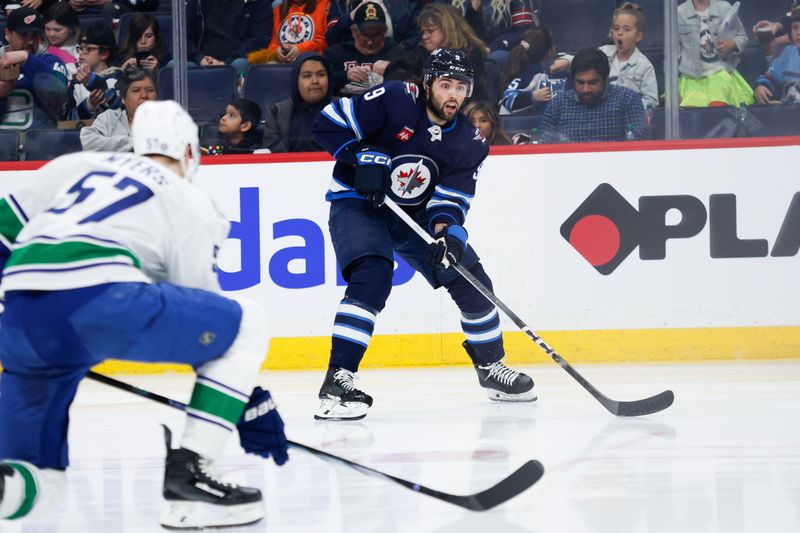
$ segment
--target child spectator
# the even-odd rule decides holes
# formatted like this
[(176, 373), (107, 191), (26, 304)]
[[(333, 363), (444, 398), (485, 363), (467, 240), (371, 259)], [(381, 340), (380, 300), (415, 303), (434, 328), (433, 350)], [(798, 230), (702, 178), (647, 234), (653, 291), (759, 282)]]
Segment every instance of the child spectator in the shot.
[(679, 48), (679, 83), (680, 105), (684, 107), (734, 106), (749, 105), (754, 102), (753, 90), (735, 68), (739, 61), (739, 54), (747, 45), (749, 40), (740, 19), (736, 17), (730, 20), (732, 31), (720, 34), (724, 21), (731, 10), (731, 4), (724, 0), (688, 0), (678, 6)]
[(48, 46), (47, 52), (56, 56), (65, 64), (67, 71), (67, 79), (71, 80), (75, 75), (79, 56), (78, 49), (78, 40), (80, 33), (80, 24), (77, 16), (68, 3), (60, 2), (55, 4), (48, 9), (44, 19), (45, 23), (45, 35)]
[(540, 27), (527, 30), (519, 44), (512, 51), (501, 80), (501, 86), (506, 88), (500, 101), (500, 114), (505, 115), (515, 113), (542, 113), (553, 96), (552, 83), (547, 72), (547, 64), (556, 52), (552, 35), (547, 29)]
[(67, 118), (72, 120), (93, 118), (107, 109), (117, 109), (121, 105), (118, 95), (114, 88), (123, 71), (115, 67), (111, 67), (116, 50), (115, 38), (111, 29), (102, 23), (95, 23), (87, 28), (80, 41), (79, 52), (80, 61), (75, 75), (68, 88)]
[(263, 146), (273, 152), (320, 151), (319, 147), (313, 139), (312, 130), (315, 118), (326, 105), (331, 102), (333, 88), (331, 70), (326, 58), (319, 54), (308, 52), (301, 55), (293, 65), (291, 83), (292, 97), (277, 103), (267, 113), (263, 139)]
[(791, 24), (791, 14), (794, 9), (800, 9), (800, 0), (787, 0), (787, 6), (780, 15), (780, 22), (774, 22), (766, 19), (760, 20), (753, 26), (752, 30), (763, 50), (769, 62), (776, 58), (791, 41), (789, 31)]
[(756, 102), (763, 104), (800, 103), (800, 6), (791, 12), (789, 33), (791, 42), (794, 46), (787, 46), (766, 72), (758, 78), (755, 93)]
[(246, 99), (234, 99), (226, 108), (219, 121), (218, 132), (223, 142), (220, 146), (209, 146), (204, 152), (212, 155), (221, 154), (235, 154), (250, 153), (262, 147), (261, 134), (258, 128), (261, 118), (261, 110), (257, 103)]
[(246, 56), (250, 64), (276, 62), (286, 64), (293, 63), (303, 52), (311, 52), (322, 53), (327, 46), (324, 33), (326, 25), (329, 7), (329, 0), (283, 0), (273, 9), (273, 33), (271, 43), (268, 48), (254, 51)]
[(160, 30), (159, 22), (152, 14), (137, 13), (131, 18), (127, 35), (120, 54), (122, 61), (122, 69), (137, 67), (153, 71), (168, 63), (171, 57)]
[(421, 35), (420, 41), (415, 51), (418, 70), (420, 74), (429, 54), (439, 48), (461, 49), (467, 53), (474, 70), (474, 83), (472, 99), (477, 100), (486, 100), (488, 96), (485, 69), (484, 65), (487, 53), (486, 45), (478, 37), (466, 21), (453, 6), (445, 4), (429, 4), (421, 10), (418, 20), (418, 24)]
[(490, 102), (484, 101), (472, 101), (464, 109), (463, 113), (481, 133), (490, 145), (511, 145), (511, 139), (502, 127), (499, 116)]
[[(638, 44), (643, 40), (646, 23), (645, 11), (637, 3), (623, 2), (614, 12), (609, 36), (613, 44), (603, 45), (598, 48), (609, 57), (610, 69), (609, 83), (623, 86), (631, 89), (641, 95), (643, 107), (648, 115), (659, 104), (657, 80), (654, 67), (647, 57), (638, 48)], [(567, 68), (573, 56), (566, 55), (555, 62), (552, 70), (556, 72)]]

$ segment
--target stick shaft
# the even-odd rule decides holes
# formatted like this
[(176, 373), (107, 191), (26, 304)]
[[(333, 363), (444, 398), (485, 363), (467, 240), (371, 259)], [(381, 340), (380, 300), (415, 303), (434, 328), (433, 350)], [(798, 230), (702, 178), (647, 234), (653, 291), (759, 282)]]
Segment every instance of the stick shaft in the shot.
[[(539, 480), (544, 472), (543, 466), (537, 461), (529, 461), (499, 483), (480, 493), (464, 496), (445, 493), (371, 468), (298, 442), (287, 440), (287, 444), (293, 448), (302, 450), (328, 462), (347, 466), (369, 476), (387, 480), (401, 485), (413, 491), (474, 511), (481, 511), (490, 509), (521, 493)], [(182, 411), (186, 411), (186, 404), (96, 372), (88, 371), (87, 378), (117, 388)]]
[[(608, 410), (613, 414), (624, 416), (635, 416), (652, 413), (669, 407), (674, 399), (671, 391), (666, 391), (650, 398), (633, 402), (621, 402), (608, 398), (595, 387), (529, 327), (525, 322), (484, 285), (466, 268), (450, 256), (449, 260), (452, 267), (471, 284), (488, 300), (504, 312), (514, 323), (521, 330), (540, 348)], [(385, 205), (391, 210), (419, 236), (427, 243), (432, 244), (435, 240), (407, 213), (388, 196), (385, 200)]]

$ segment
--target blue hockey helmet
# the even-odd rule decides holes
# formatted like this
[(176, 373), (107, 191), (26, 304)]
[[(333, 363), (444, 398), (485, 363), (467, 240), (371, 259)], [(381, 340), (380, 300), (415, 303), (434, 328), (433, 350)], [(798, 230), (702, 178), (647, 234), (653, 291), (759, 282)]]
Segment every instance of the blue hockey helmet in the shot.
[(466, 82), (468, 83), (467, 97), (471, 96), (474, 83), (474, 70), (468, 56), (463, 50), (457, 49), (439, 48), (430, 53), (427, 59), (424, 70), (424, 86), (428, 91), (435, 80), (441, 77), (445, 77)]

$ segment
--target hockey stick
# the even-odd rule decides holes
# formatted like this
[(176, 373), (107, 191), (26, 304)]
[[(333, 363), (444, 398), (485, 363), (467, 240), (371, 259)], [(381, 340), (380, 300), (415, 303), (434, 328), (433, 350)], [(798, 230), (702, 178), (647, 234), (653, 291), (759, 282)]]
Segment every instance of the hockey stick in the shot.
[[(611, 413), (618, 416), (637, 416), (650, 414), (661, 411), (669, 407), (674, 402), (674, 393), (669, 389), (649, 398), (633, 401), (617, 401), (609, 398), (599, 391), (564, 359), (550, 347), (520, 318), (475, 277), (469, 270), (457, 262), (453, 257), (448, 256), (451, 266), (480, 292), (483, 296), (500, 309), (525, 333), (543, 350)], [(392, 199), (387, 197), (385, 203), (392, 211), (428, 244), (432, 244), (436, 240), (423, 229), (399, 206)]]
[[(518, 495), (533, 485), (543, 476), (544, 466), (536, 460), (529, 460), (514, 472), (490, 488), (478, 493), (465, 496), (450, 494), (426, 487), (416, 483), (399, 478), (329, 453), (291, 440), (287, 440), (288, 445), (304, 451), (334, 464), (343, 464), (366, 475), (395, 482), (413, 491), (474, 511), (483, 511), (491, 509)], [(88, 371), (87, 378), (143, 397), (179, 410), (186, 411), (186, 404), (146, 390), (93, 371)]]

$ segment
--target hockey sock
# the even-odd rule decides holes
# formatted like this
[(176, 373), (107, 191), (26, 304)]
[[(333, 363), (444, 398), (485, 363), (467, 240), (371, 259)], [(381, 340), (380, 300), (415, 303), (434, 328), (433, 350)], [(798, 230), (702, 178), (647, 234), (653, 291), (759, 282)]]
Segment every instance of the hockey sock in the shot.
[(471, 357), (475, 365), (487, 365), (499, 360), (504, 356), (503, 341), (500, 326), (499, 313), (495, 307), (487, 313), (478, 315), (462, 313), (461, 325), (467, 341), (472, 349)]
[(332, 346), (330, 362), (330, 366), (337, 367), (342, 367), (353, 372), (357, 372), (359, 364), (370, 342), (374, 329), (377, 312), (369, 308), (363, 303), (345, 298), (341, 302), (336, 313), (332, 337)]
[(330, 366), (344, 368), (355, 373), (371, 340), (377, 315), (384, 307), (391, 290), (393, 265), (384, 258), (376, 256), (368, 256), (355, 261), (347, 269), (346, 276), (348, 283), (344, 298), (340, 303), (334, 322)]
[(34, 514), (41, 515), (61, 500), (66, 489), (67, 482), (65, 472), (51, 469), (40, 469), (29, 463), (22, 461), (7, 460), (0, 463), (0, 468), (4, 468), (5, 472), (4, 479), (4, 488), (0, 505), (0, 520), (4, 519), (13, 520)]
[(187, 417), (181, 446), (197, 453), (207, 459), (216, 460), (221, 456), (230, 433), (235, 429), (255, 384), (259, 370), (269, 348), (266, 314), (256, 302), (240, 301), (243, 313), (238, 335), (232, 345), (221, 358), (208, 362), (197, 369), (198, 376), (187, 411)]
[[(471, 349), (467, 350), (475, 365), (487, 365), (500, 360), (504, 355), (504, 350), (498, 310), (487, 302), (484, 296), (479, 293), (467, 280), (460, 276), (447, 284), (446, 288), (461, 311), (462, 316), (461, 320), (462, 328)], [(487, 289), (492, 290), (492, 284), (481, 263), (477, 263), (469, 270)]]

